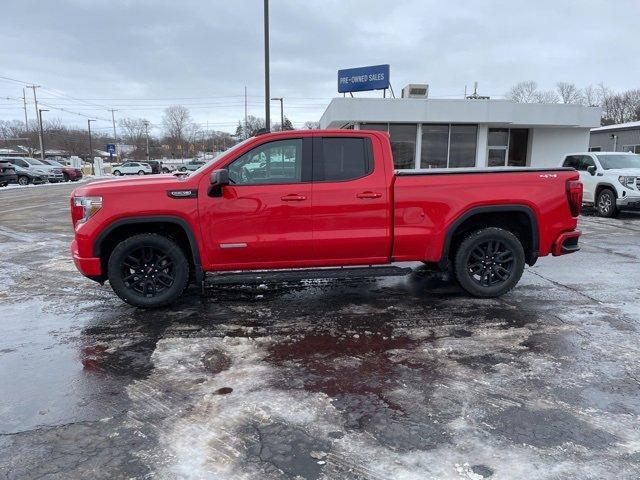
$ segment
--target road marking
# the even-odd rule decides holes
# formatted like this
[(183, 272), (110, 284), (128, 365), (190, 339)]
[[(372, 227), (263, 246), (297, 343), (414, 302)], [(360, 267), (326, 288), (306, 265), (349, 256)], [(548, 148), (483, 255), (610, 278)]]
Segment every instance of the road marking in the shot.
[[(47, 204), (37, 205), (32, 205), (18, 208), (10, 209), (2, 209), (1, 211), (3, 215), (24, 210), (36, 208), (41, 208), (50, 206), (54, 206), (57, 204), (48, 203)], [(64, 204), (60, 204), (60, 206), (66, 205)]]

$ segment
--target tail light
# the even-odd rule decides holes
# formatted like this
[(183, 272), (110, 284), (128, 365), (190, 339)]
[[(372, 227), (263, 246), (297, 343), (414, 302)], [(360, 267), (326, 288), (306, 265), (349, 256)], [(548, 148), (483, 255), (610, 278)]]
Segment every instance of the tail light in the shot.
[(582, 182), (578, 180), (568, 180), (567, 183), (567, 197), (571, 213), (575, 217), (579, 216), (582, 210), (583, 186)]
[(79, 223), (86, 221), (99, 211), (102, 206), (102, 197), (77, 197), (71, 196), (71, 213), (72, 221), (74, 228)]

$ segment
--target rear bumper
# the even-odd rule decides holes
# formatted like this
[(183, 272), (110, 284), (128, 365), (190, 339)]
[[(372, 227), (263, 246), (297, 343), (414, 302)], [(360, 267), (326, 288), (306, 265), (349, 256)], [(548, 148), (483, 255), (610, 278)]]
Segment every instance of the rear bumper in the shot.
[(78, 248), (76, 240), (73, 240), (71, 244), (71, 251), (76, 268), (84, 275), (94, 280), (100, 280), (102, 277), (102, 270), (100, 258), (94, 257), (81, 257), (79, 254)]
[(553, 245), (552, 252), (552, 256), (559, 256), (568, 254), (576, 252), (580, 250), (579, 242), (578, 242), (581, 235), (581, 231), (577, 230), (574, 231), (562, 233), (556, 240)]

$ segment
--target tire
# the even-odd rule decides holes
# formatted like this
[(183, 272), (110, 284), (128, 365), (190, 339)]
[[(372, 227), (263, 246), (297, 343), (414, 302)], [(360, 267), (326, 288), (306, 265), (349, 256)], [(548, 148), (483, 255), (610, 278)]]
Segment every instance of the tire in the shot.
[[(189, 281), (189, 263), (184, 252), (176, 242), (162, 235), (151, 233), (145, 233), (129, 237), (117, 245), (111, 254), (108, 261), (108, 279), (113, 290), (122, 300), (131, 305), (142, 308), (157, 308), (173, 303), (181, 296)], [(153, 262), (167, 268), (153, 269)]]
[(23, 175), (18, 177), (18, 184), (24, 186), (28, 185), (30, 182), (29, 178), (26, 176)]
[(141, 175), (145, 175), (145, 172), (143, 170), (139, 170), (141, 171), (138, 171), (138, 175), (141, 176)]
[(455, 253), (454, 268), (455, 276), (462, 288), (470, 294), (477, 297), (491, 298), (500, 296), (511, 290), (519, 281), (524, 270), (525, 262), (524, 250), (520, 241), (513, 233), (500, 228), (490, 227), (470, 233), (462, 242)]
[(612, 189), (608, 188), (603, 188), (598, 194), (595, 206), (598, 216), (607, 218), (611, 218), (617, 216), (618, 210), (616, 203), (616, 195)]
[(169, 169), (167, 168), (163, 168), (162, 171), (163, 174), (165, 174), (169, 173)]
[(114, 176), (120, 176), (123, 174), (118, 170), (114, 170), (113, 173)]

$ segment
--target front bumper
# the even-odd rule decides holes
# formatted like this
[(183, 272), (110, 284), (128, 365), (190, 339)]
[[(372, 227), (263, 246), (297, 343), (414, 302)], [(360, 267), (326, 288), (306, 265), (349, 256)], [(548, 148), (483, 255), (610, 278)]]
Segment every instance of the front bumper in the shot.
[(640, 196), (632, 196), (628, 195), (624, 197), (616, 199), (616, 203), (617, 207), (623, 209), (640, 209)]
[(580, 250), (580, 247), (578, 241), (582, 231), (576, 230), (568, 232), (560, 234), (554, 243), (552, 249), (552, 256), (559, 256), (568, 254), (576, 252)]
[(51, 174), (47, 176), (48, 180), (50, 183), (63, 182), (64, 180), (64, 176), (61, 172), (60, 174)]
[(71, 244), (71, 251), (76, 268), (84, 275), (94, 280), (100, 280), (102, 276), (102, 268), (100, 258), (94, 257), (80, 257), (77, 242), (74, 238)]

